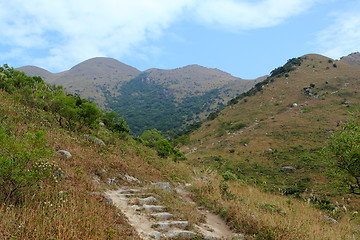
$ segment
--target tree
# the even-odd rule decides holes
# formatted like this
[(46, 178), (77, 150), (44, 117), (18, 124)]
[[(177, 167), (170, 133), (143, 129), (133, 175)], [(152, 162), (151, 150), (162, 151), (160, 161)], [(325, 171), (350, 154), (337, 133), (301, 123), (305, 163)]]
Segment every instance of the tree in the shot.
[(181, 152), (176, 149), (174, 149), (170, 143), (161, 135), (161, 131), (160, 131), (156, 129), (151, 129), (153, 130), (148, 130), (144, 131), (141, 137), (142, 140), (145, 145), (150, 147), (156, 150), (159, 156), (163, 158), (168, 158), (166, 157), (172, 156), (174, 160), (175, 161), (180, 160), (184, 160), (185, 156)]
[(129, 133), (130, 131), (130, 129), (124, 118), (120, 117), (119, 114), (113, 111), (111, 112), (106, 112), (103, 117), (102, 120), (107, 128), (114, 132), (123, 133)]
[(333, 134), (328, 141), (326, 146), (323, 150), (330, 168), (332, 175), (340, 179), (349, 189), (352, 194), (360, 195), (360, 113), (355, 113), (357, 114), (352, 114), (350, 121), (343, 125), (341, 130)]

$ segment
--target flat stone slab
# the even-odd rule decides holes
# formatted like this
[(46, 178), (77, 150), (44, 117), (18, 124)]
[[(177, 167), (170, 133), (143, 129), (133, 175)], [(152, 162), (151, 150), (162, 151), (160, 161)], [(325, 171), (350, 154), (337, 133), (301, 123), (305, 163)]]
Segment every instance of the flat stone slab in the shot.
[(162, 222), (158, 222), (153, 225), (153, 228), (158, 230), (161, 231), (166, 231), (171, 229), (169, 228), (178, 228), (182, 229), (186, 228), (189, 224), (188, 221), (164, 221)]
[(138, 199), (140, 205), (141, 203), (141, 205), (148, 204), (153, 204), (157, 202), (157, 199), (155, 197), (149, 196), (151, 197), (143, 198)]
[(141, 191), (137, 189), (120, 189), (122, 190), (118, 190), (118, 194), (131, 194), (138, 193)]
[(150, 233), (149, 236), (150, 237), (153, 239), (161, 239), (162, 233), (161, 233), (157, 231), (154, 231)]
[(154, 213), (150, 215), (152, 217), (158, 220), (163, 221), (167, 220), (174, 217), (174, 215), (166, 212), (161, 212), (163, 213)]
[(195, 232), (182, 230), (172, 230), (166, 233), (166, 237), (169, 239), (189, 239), (193, 238), (196, 234)]
[(165, 207), (164, 206), (156, 205), (145, 205), (147, 204), (143, 205), (142, 210), (143, 208), (146, 212), (150, 213), (153, 212), (157, 212), (164, 211), (165, 209)]

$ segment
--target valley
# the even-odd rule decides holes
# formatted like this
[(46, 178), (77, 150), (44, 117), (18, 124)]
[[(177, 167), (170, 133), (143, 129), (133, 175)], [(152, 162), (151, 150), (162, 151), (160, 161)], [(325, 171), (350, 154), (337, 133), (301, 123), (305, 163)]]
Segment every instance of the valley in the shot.
[[(0, 82), (0, 182), (4, 190), (0, 194), (0, 238), (7, 239), (255, 239), (358, 239), (360, 235), (360, 200), (359, 195), (351, 191), (350, 176), (336, 170), (329, 160), (329, 143), (342, 133), (350, 143), (353, 136), (359, 136), (358, 120), (360, 76), (359, 54), (355, 53), (338, 60), (315, 54), (310, 54), (290, 59), (283, 65), (273, 70), (269, 76), (245, 83), (216, 69), (208, 69), (195, 65), (173, 70), (151, 69), (143, 72), (109, 59), (94, 59), (107, 64), (105, 69), (99, 62), (92, 66), (92, 79), (84, 75), (88, 70), (82, 70), (81, 64), (69, 70), (85, 81), (101, 81), (103, 90), (93, 90), (101, 96), (92, 99), (104, 99), (103, 105), (98, 105), (104, 109), (117, 102), (112, 108), (118, 112), (138, 117), (139, 131), (151, 129), (143, 119), (152, 119), (163, 133), (168, 129), (175, 131), (174, 127), (194, 123), (187, 131), (173, 140), (156, 130), (146, 131), (139, 138), (129, 134), (129, 128), (122, 118), (99, 109), (91, 102), (91, 95), (81, 97), (64, 92), (62, 87), (48, 84), (57, 82), (52, 73), (33, 67), (26, 67), (29, 75), (42, 75), (45, 81), (38, 77), (30, 77), (7, 66), (1, 67)], [(359, 143), (355, 141), (354, 149), (349, 150), (356, 162)], [(103, 73), (113, 77), (113, 81), (102, 79)], [(346, 126), (352, 126), (350, 134), (345, 136)], [(59, 79), (69, 73), (55, 74)], [(135, 110), (133, 104), (145, 110)], [(162, 114), (153, 114), (155, 108)], [(196, 79), (203, 79), (198, 85)]]

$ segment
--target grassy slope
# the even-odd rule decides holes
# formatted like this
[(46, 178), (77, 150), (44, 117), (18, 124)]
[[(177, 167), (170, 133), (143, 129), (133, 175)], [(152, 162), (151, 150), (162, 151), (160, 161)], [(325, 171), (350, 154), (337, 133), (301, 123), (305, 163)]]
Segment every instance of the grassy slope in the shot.
[[(325, 171), (320, 152), (330, 134), (338, 129), (337, 123), (346, 121), (349, 117), (348, 111), (357, 110), (359, 95), (358, 91), (360, 70), (345, 63), (336, 62), (320, 55), (306, 55), (300, 67), (289, 73), (288, 77), (277, 78), (272, 82), (264, 86), (262, 91), (258, 92), (254, 95), (241, 100), (236, 104), (225, 108), (215, 120), (203, 123), (200, 129), (191, 134), (191, 145), (182, 148), (191, 163), (197, 166), (208, 166), (219, 171), (223, 176), (249, 184), (255, 184), (263, 189), (285, 195), (294, 192), (306, 199), (313, 195), (320, 199), (330, 198), (339, 206), (345, 205), (354, 211), (359, 209), (359, 199), (338, 190), (339, 185), (325, 176)], [(315, 84), (313, 92), (320, 97), (309, 96), (303, 93), (303, 89), (311, 84)], [(233, 127), (244, 123), (247, 127), (235, 131)], [(284, 170), (283, 166), (292, 166), (297, 170)], [(292, 107), (294, 103), (304, 106)], [(343, 104), (346, 101), (349, 105)]]
[[(210, 156), (220, 156), (226, 161), (238, 163), (240, 168), (254, 168), (249, 166), (261, 165), (265, 171), (283, 177), (289, 175), (309, 176), (321, 182), (322, 178), (318, 173), (321, 169), (320, 159), (312, 159), (311, 151), (317, 151), (324, 146), (327, 137), (338, 128), (336, 124), (349, 118), (348, 111), (356, 109), (358, 94), (357, 92), (360, 70), (343, 63), (337, 62), (335, 67), (329, 62), (327, 58), (316, 55), (308, 55), (300, 67), (296, 70), (289, 73), (289, 77), (276, 78), (274, 82), (264, 86), (263, 90), (255, 95), (242, 100), (237, 104), (228, 107), (222, 111), (218, 118), (212, 121), (205, 122), (201, 128), (191, 136), (193, 144), (189, 147), (198, 149), (195, 153), (187, 156), (195, 162), (215, 162)], [(303, 88), (310, 86), (310, 84), (314, 84), (313, 93), (317, 93), (320, 97), (309, 96), (303, 93)], [(296, 167), (298, 170), (291, 174), (281, 171), (281, 167), (286, 165)], [(240, 122), (248, 127), (238, 130), (232, 130)], [(309, 155), (299, 159), (292, 154), (305, 153)], [(292, 107), (294, 103), (304, 106)], [(349, 105), (341, 104), (348, 101)], [(264, 175), (264, 181), (268, 178)]]
[[(67, 160), (61, 157), (55, 153), (48, 161), (53, 162), (61, 168), (64, 174), (63, 179), (54, 185), (42, 184), (42, 188), (25, 194), (25, 202), (20, 204), (0, 203), (0, 239), (138, 239), (137, 235), (120, 212), (114, 207), (106, 203), (105, 198), (90, 193), (113, 187), (106, 184), (108, 178), (115, 179), (118, 185), (129, 184), (120, 178), (126, 174), (136, 177), (145, 185), (152, 181), (173, 181), (181, 179), (188, 179), (188, 169), (181, 163), (175, 163), (170, 160), (159, 159), (154, 151), (138, 144), (129, 137), (119, 137), (102, 128), (87, 133), (96, 135), (106, 142), (107, 146), (100, 146), (83, 137), (83, 133), (71, 132), (60, 128), (52, 115), (37, 109), (29, 108), (21, 104), (11, 95), (0, 90), (0, 117), (2, 125), (16, 134), (20, 140), (24, 133), (42, 129), (46, 134), (47, 148), (56, 150), (63, 149), (69, 151), (73, 157)], [(100, 179), (98, 184), (94, 179)]]

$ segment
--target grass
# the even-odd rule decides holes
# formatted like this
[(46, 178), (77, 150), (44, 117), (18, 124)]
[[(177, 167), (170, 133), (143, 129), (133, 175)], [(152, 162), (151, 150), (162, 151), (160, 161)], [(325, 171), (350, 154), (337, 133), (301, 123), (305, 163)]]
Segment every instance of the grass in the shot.
[[(241, 183), (232, 181), (226, 182), (227, 187), (224, 188), (224, 182), (220, 178), (213, 175), (211, 182), (197, 181), (193, 190), (197, 201), (222, 216), (235, 231), (246, 233), (249, 239), (358, 239), (360, 236), (360, 231), (358, 225), (360, 218), (356, 215), (346, 213), (344, 209), (339, 209), (335, 212), (320, 211), (312, 207), (309, 201), (302, 201), (289, 197), (270, 194), (262, 191), (255, 187)], [(327, 220), (325, 216), (337, 219), (337, 224)]]
[[(360, 199), (347, 193), (345, 189), (326, 174), (326, 167), (321, 156), (321, 151), (331, 133), (338, 129), (338, 123), (349, 118), (348, 110), (357, 109), (357, 83), (360, 70), (338, 61), (335, 69), (326, 58), (318, 55), (306, 55), (302, 64), (286, 77), (280, 77), (264, 85), (255, 95), (246, 97), (247, 101), (241, 101), (226, 108), (219, 114), (220, 118), (205, 122), (201, 127), (190, 135), (190, 146), (181, 148), (186, 152), (190, 149), (198, 149), (187, 155), (189, 163), (196, 167), (210, 166), (226, 179), (232, 179), (236, 182), (229, 181), (229, 190), (236, 200), (225, 199), (221, 196), (220, 179), (209, 192), (207, 186), (201, 185), (199, 201), (225, 215), (236, 229), (241, 229), (259, 238), (268, 234), (270, 240), (275, 233), (275, 239), (296, 239), (297, 235), (301, 239), (334, 239), (336, 235), (341, 239), (356, 239), (357, 226), (359, 218), (348, 213), (342, 216), (337, 228), (330, 224), (320, 224), (323, 218), (319, 216), (319, 209), (327, 211), (339, 205), (344, 205), (353, 212), (359, 211)], [(283, 195), (299, 199), (291, 201), (296, 203), (296, 214), (301, 215), (300, 209), (305, 209), (306, 214), (318, 220), (312, 220), (303, 216), (296, 221), (296, 215), (289, 215), (289, 207), (278, 203), (288, 200)], [(247, 123), (240, 133), (224, 132), (224, 123)], [(256, 212), (256, 221), (239, 210), (234, 209), (249, 209)], [(319, 98), (304, 94), (303, 89), (312, 85), (312, 92), (318, 94)], [(303, 203), (311, 197), (317, 198), (309, 204)], [(282, 166), (292, 166), (295, 170), (284, 170)], [(259, 195), (254, 195), (243, 189), (251, 189)], [(284, 216), (277, 214), (277, 210), (288, 213)], [(348, 107), (343, 104), (344, 98), (350, 103)], [(242, 203), (248, 196), (248, 206)], [(271, 215), (278, 216), (276, 221), (271, 219)], [(301, 224), (307, 230), (302, 233)], [(315, 72), (311, 65), (316, 65)], [(262, 202), (257, 200), (263, 198)]]
[(45, 181), (41, 182), (39, 188), (33, 188), (23, 194), (22, 201), (15, 203), (8, 201), (0, 203), (0, 239), (140, 239), (134, 229), (128, 224), (126, 219), (121, 212), (111, 205), (101, 196), (92, 194), (92, 192), (99, 192), (115, 186), (106, 182), (111, 178), (117, 185), (130, 184), (122, 179), (125, 174), (138, 178), (141, 182), (140, 184), (146, 185), (150, 182), (165, 181), (175, 182), (188, 180), (191, 172), (189, 168), (182, 162), (176, 163), (169, 159), (159, 158), (153, 150), (141, 145), (127, 135), (115, 135), (102, 128), (95, 130), (88, 129), (86, 133), (99, 137), (108, 145), (100, 146), (84, 137), (82, 132), (71, 132), (59, 127), (53, 116), (40, 110), (26, 107), (6, 93), (0, 91), (0, 100), (2, 104), (0, 109), (2, 124), (19, 137), (31, 129), (35, 131), (40, 130), (44, 132), (47, 141), (45, 147), (56, 151), (61, 149), (69, 151), (72, 155), (72, 159), (65, 159), (56, 153), (47, 160), (54, 163), (62, 169), (63, 176), (57, 183), (49, 184)]

